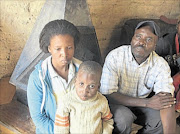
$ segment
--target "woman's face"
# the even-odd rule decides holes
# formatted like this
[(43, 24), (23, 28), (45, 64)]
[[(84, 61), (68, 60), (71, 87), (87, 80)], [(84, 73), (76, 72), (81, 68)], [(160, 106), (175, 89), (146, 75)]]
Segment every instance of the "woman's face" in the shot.
[(71, 35), (65, 34), (67, 35), (55, 35), (55, 36), (51, 38), (50, 43), (50, 45), (48, 47), (48, 51), (51, 53), (52, 57), (52, 63), (54, 67), (57, 66), (61, 66), (68, 65), (72, 59), (72, 58), (74, 55), (74, 39)]

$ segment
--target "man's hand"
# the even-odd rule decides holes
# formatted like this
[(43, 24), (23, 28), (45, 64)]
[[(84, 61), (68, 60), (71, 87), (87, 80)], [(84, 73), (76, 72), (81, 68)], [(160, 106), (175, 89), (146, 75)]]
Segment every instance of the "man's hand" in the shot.
[(152, 108), (158, 110), (159, 110), (163, 109), (168, 108), (175, 104), (176, 103), (175, 99), (176, 100), (170, 93), (163, 93), (161, 92), (153, 96), (147, 100), (147, 105), (146, 105), (147, 107)]

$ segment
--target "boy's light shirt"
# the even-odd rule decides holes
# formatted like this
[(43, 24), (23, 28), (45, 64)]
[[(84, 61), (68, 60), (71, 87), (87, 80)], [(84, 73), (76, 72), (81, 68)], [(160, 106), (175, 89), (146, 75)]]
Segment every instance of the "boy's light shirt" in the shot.
[[(59, 104), (60, 104), (57, 110), (55, 120), (55, 127), (54, 129), (55, 133), (65, 133), (67, 134), (72, 133), (76, 134), (77, 133), (92, 133), (111, 134), (113, 129), (113, 122), (112, 115), (110, 111), (107, 99), (100, 93), (98, 92), (91, 98), (85, 101), (81, 100), (77, 94), (75, 88), (74, 88), (64, 96), (60, 99), (62, 99)], [(82, 126), (86, 126), (87, 127), (82, 127)]]

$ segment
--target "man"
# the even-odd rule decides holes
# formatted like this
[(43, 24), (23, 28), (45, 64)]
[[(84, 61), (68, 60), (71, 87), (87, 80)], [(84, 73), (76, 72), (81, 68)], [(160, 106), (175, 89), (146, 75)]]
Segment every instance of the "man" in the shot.
[(160, 31), (160, 30), (156, 23), (152, 21), (143, 21), (138, 24), (135, 30), (134, 36), (133, 36), (131, 41), (131, 45), (127, 46), (122, 46), (110, 52), (106, 58), (103, 68), (103, 71), (101, 79), (101, 86), (100, 91), (108, 98), (110, 105), (111, 111), (113, 114), (115, 125), (114, 133), (131, 133), (131, 126), (133, 122), (143, 126), (144, 127), (137, 132), (142, 133), (162, 133), (166, 134), (175, 133), (176, 126), (174, 105), (175, 101), (172, 96), (174, 92), (174, 87), (172, 83), (173, 81), (170, 75), (170, 69), (167, 63), (164, 59), (160, 57), (154, 52)]

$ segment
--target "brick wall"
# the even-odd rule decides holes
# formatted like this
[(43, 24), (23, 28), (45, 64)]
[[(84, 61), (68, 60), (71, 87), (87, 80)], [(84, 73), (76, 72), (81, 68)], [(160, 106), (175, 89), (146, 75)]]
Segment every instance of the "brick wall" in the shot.
[[(120, 26), (128, 19), (137, 18), (145, 18), (158, 19), (160, 15), (165, 15), (170, 18), (176, 18), (180, 13), (180, 0), (87, 0), (92, 20), (96, 30), (97, 36), (101, 51), (102, 55), (107, 46), (112, 33), (117, 25)], [(0, 78), (11, 75), (20, 55), (25, 44), (27, 40), (30, 35), (35, 22), (45, 1), (46, 0), (1, 0), (0, 3)]]

